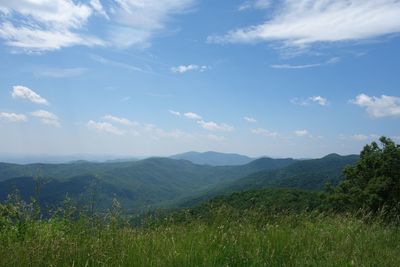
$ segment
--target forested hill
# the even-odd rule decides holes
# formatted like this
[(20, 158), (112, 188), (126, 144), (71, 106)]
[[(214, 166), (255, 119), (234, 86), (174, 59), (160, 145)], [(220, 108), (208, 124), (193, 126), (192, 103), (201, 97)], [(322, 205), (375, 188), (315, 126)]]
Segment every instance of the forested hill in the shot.
[(233, 182), (233, 183), (226, 187), (225, 190), (230, 191), (235, 191), (271, 187), (290, 188), (307, 189), (322, 190), (327, 183), (331, 183), (335, 185), (343, 178), (343, 171), (345, 167), (355, 164), (360, 157), (357, 155), (342, 156), (335, 154), (330, 154), (320, 159), (304, 160), (296, 162), (286, 167), (274, 170), (268, 170), (257, 172)]
[(219, 166), (197, 165), (185, 160), (176, 160), (165, 158), (151, 158), (139, 161), (108, 163), (77, 162), (68, 164), (37, 164), (23, 165), (0, 163), (0, 200), (5, 200), (11, 191), (18, 189), (27, 200), (31, 197), (39, 180), (40, 190), (44, 196), (40, 199), (47, 204), (56, 204), (68, 193), (71, 197), (81, 200), (87, 199), (87, 195), (96, 192), (99, 206), (107, 206), (112, 198), (116, 197), (127, 207), (137, 209), (168, 204), (184, 197), (188, 197), (203, 191), (210, 190), (222, 184), (229, 183), (252, 173), (264, 170), (271, 170), (284, 167), (294, 163), (294, 159), (279, 159), (263, 158), (242, 166)]

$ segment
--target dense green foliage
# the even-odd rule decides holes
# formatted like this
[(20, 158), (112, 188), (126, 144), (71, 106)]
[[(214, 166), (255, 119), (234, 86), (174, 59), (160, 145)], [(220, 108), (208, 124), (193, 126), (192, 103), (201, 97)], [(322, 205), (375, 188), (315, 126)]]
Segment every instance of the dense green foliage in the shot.
[[(84, 206), (83, 210), (73, 205), (70, 199), (65, 199), (62, 206), (43, 218), (39, 203), (52, 190), (58, 190), (63, 187), (65, 191), (57, 191), (60, 196), (67, 192), (75, 192), (77, 187), (90, 187), (94, 183), (105, 183), (106, 179), (90, 176), (79, 176), (75, 179), (47, 180), (48, 188), (40, 192), (31, 190), (24, 198), (36, 194), (29, 204), (13, 194), (5, 204), (0, 204), (0, 266), (390, 266), (400, 266), (400, 243), (399, 216), (388, 219), (385, 213), (369, 213), (369, 198), (360, 198), (355, 192), (363, 196), (381, 193), (385, 200), (378, 208), (397, 202), (398, 176), (398, 148), (390, 140), (382, 139), (383, 149), (373, 143), (365, 148), (357, 165), (346, 169), (346, 180), (330, 192), (327, 198), (325, 193), (312, 190), (270, 188), (238, 192), (228, 195), (220, 195), (192, 208), (172, 211), (151, 212), (145, 215), (128, 215), (123, 213), (118, 201), (114, 199), (108, 212), (97, 213), (91, 205)], [(278, 173), (281, 185), (304, 178), (303, 184), (320, 173), (324, 175), (316, 180), (321, 183), (331, 177), (339, 181), (340, 170), (356, 158), (331, 155), (319, 160), (300, 161), (270, 173)], [(343, 205), (349, 205), (348, 211), (355, 207), (368, 208), (366, 213), (336, 213), (328, 207), (339, 203)], [(259, 160), (246, 165), (247, 170), (268, 166), (275, 166), (281, 163)], [(374, 177), (385, 177), (391, 186), (379, 186)], [(273, 185), (261, 179), (255, 188)], [(241, 175), (244, 167), (232, 169)], [(359, 201), (343, 201), (338, 195), (346, 199), (355, 199)], [(26, 186), (25, 178), (15, 178), (21, 179), (21, 185)], [(300, 172), (299, 176), (291, 176), (296, 171)], [(32, 182), (29, 188), (38, 185)], [(73, 183), (87, 183), (77, 186)], [(97, 202), (95, 198), (87, 201)], [(152, 162), (157, 165), (163, 162)]]
[[(293, 162), (284, 167), (261, 171), (252, 173), (244, 177), (216, 186), (215, 188), (197, 195), (189, 197), (180, 201), (177, 205), (180, 207), (191, 207), (216, 196), (229, 194), (233, 192), (237, 192), (256, 189), (269, 188), (289, 188), (308, 189), (320, 191), (324, 190), (326, 183), (330, 183), (337, 184), (343, 177), (343, 171), (345, 167), (356, 163), (359, 157), (356, 155), (344, 156), (340, 156), (336, 154), (331, 154), (320, 159), (291, 161)], [(256, 160), (249, 164), (256, 166), (262, 162), (262, 160)]]
[(187, 210), (186, 211), (185, 215), (189, 214), (196, 218), (207, 218), (214, 210), (223, 209), (235, 210), (238, 213), (245, 213), (250, 211), (266, 215), (280, 214), (282, 213), (286, 214), (301, 213), (318, 209), (324, 204), (324, 195), (318, 192), (292, 189), (262, 189), (260, 190), (253, 190), (234, 193), (230, 195), (222, 195), (218, 196)]
[(32, 164), (28, 165), (0, 164), (0, 201), (4, 201), (15, 188), (19, 190), (23, 199), (28, 200), (33, 196), (36, 190), (36, 184), (39, 183), (41, 192), (39, 201), (44, 206), (58, 205), (67, 194), (78, 202), (84, 202), (88, 199), (96, 198), (96, 206), (101, 209), (111, 205), (111, 201), (115, 196), (126, 207), (132, 210), (140, 210), (152, 208), (158, 206), (167, 206), (185, 197), (191, 196), (197, 193), (209, 190), (219, 185), (230, 182), (257, 171), (281, 168), (295, 162), (293, 159), (277, 159), (263, 158), (242, 166), (224, 166), (216, 167), (204, 165), (197, 165), (185, 160), (176, 160), (164, 158), (152, 158), (146, 160), (130, 162), (97, 163), (85, 162), (76, 162), (69, 164)]
[(347, 166), (356, 163), (359, 157), (355, 155), (345, 156), (340, 156), (336, 154), (331, 154), (320, 159), (304, 160), (296, 162), (283, 168), (258, 172), (233, 182), (233, 183), (225, 189), (232, 191), (253, 189), (269, 187), (294, 188), (322, 190), (327, 182), (338, 183), (343, 177), (343, 169)]
[(365, 146), (356, 165), (349, 167), (345, 170), (345, 180), (338, 185), (335, 189), (330, 188), (330, 194), (329, 199), (332, 204), (338, 210), (354, 210), (361, 209), (375, 212), (383, 210), (392, 214), (399, 214), (400, 210), (400, 145), (396, 145), (392, 140), (383, 137), (380, 139), (381, 147), (375, 142)]

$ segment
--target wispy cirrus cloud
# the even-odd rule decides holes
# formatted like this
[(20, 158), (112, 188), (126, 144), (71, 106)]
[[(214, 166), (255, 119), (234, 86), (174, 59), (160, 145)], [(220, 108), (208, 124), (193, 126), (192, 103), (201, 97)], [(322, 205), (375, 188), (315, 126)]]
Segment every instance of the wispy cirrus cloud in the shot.
[(248, 0), (250, 1), (246, 1), (239, 6), (237, 10), (242, 11), (254, 9), (265, 9), (269, 8), (271, 4), (271, 0)]
[(38, 76), (44, 77), (57, 78), (64, 78), (80, 76), (86, 73), (89, 70), (86, 68), (79, 67), (75, 68), (40, 68), (34, 71), (34, 74)]
[(46, 99), (42, 97), (31, 89), (27, 87), (19, 85), (15, 86), (13, 86), (13, 90), (12, 90), (11, 94), (14, 99), (22, 99), (27, 100), (31, 102), (36, 104), (49, 105), (49, 103)]
[(22, 122), (27, 121), (27, 116), (23, 114), (12, 113), (4, 112), (0, 112), (0, 120), (4, 120), (8, 122)]
[(270, 18), (263, 23), (233, 30), (223, 35), (217, 36), (209, 36), (208, 41), (212, 43), (244, 43), (267, 42), (277, 42), (281, 44), (281, 47), (287, 47), (306, 48), (319, 43), (324, 43), (331, 44), (337, 42), (366, 40), (400, 32), (400, 2), (395, 0), (297, 0), (285, 0), (278, 5)]
[(340, 62), (341, 60), (341, 58), (337, 57), (333, 57), (324, 62), (309, 64), (296, 65), (292, 64), (274, 64), (270, 66), (271, 68), (278, 69), (287, 69), (292, 70), (307, 69), (320, 67), (322, 66), (335, 64)]
[(354, 100), (350, 100), (350, 102), (361, 107), (365, 108), (366, 112), (368, 113), (370, 117), (374, 118), (395, 117), (400, 117), (400, 97), (383, 95), (379, 97), (373, 96), (369, 96), (365, 94), (359, 94)]
[(166, 0), (162, 1), (156, 0), (148, 0), (144, 1), (132, 0), (120, 0), (113, 6), (114, 12), (110, 17), (115, 24), (109, 27), (109, 38), (114, 45), (120, 47), (128, 47), (134, 45), (147, 46), (149, 41), (154, 34), (164, 29), (173, 16), (187, 12), (197, 2), (194, 0)]
[(96, 37), (78, 32), (87, 22), (89, 18), (93, 13), (93, 9), (88, 5), (69, 0), (35, 1), (22, 0), (20, 1), (0, 1), (0, 38), (4, 40), (5, 44), (11, 47), (26, 51), (40, 52), (53, 50), (76, 45), (84, 45), (89, 46), (104, 45), (103, 41)]
[[(132, 46), (148, 46), (151, 38), (157, 33), (163, 31), (174, 15), (185, 13), (195, 4), (196, 0), (166, 0), (162, 1), (154, 0), (125, 0), (109, 1), (105, 3), (98, 0), (92, 0), (83, 2), (71, 0), (51, 0), (39, 1), (22, 0), (18, 1), (0, 1), (0, 37), (6, 45), (18, 50), (28, 52), (39, 52), (52, 51), (67, 47), (79, 45), (84, 46), (110, 46), (124, 48)], [(98, 36), (89, 34), (87, 30), (91, 26), (90, 20), (97, 15), (97, 22), (102, 23), (103, 31)]]
[(322, 65), (319, 63), (315, 63), (317, 64), (310, 64), (300, 65), (282, 64), (275, 64), (270, 66), (271, 68), (278, 69), (306, 69), (319, 67)]
[(131, 71), (135, 71), (145, 73), (151, 73), (151, 72), (140, 67), (122, 62), (117, 61), (113, 60), (97, 55), (90, 55), (90, 58), (95, 61), (102, 64), (107, 65), (108, 65), (124, 69)]

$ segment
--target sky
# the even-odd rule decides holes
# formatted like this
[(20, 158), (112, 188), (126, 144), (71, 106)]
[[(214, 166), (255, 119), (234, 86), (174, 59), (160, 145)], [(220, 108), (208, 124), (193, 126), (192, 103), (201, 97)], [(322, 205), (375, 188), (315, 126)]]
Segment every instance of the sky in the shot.
[(207, 151), (232, 152), (253, 156), (292, 157), (300, 158), (320, 157), (330, 153), (349, 154), (358, 153), (364, 145), (384, 135), (400, 142), (400, 0), (232, 0), (226, 1), (200, 0), (0, 0), (0, 155), (67, 155), (78, 154), (132, 156), (164, 156), (189, 151)]

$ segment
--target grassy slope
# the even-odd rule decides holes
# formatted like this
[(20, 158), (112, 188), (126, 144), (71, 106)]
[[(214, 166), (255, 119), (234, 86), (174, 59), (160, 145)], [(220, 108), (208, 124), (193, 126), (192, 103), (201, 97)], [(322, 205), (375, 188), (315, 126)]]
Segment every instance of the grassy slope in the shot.
[(377, 219), (366, 223), (356, 217), (341, 215), (326, 215), (316, 212), (304, 212), (318, 206), (321, 200), (318, 192), (288, 189), (264, 189), (217, 197), (193, 209), (178, 211), (170, 216), (144, 220), (145, 224), (140, 227), (131, 227), (113, 212), (99, 217), (88, 218), (83, 216), (78, 220), (71, 220), (61, 217), (43, 221), (17, 219), (13, 222), (0, 219), (0, 266), (208, 266), (390, 266), (400, 266), (400, 230), (398, 224), (384, 224)]
[(342, 217), (329, 217), (311, 218), (306, 215), (284, 216), (269, 221), (267, 217), (262, 221), (251, 218), (243, 219), (230, 218), (228, 213), (219, 213), (212, 223), (193, 221), (184, 225), (168, 223), (152, 228), (90, 228), (84, 223), (42, 222), (32, 223), (27, 226), (22, 234), (12, 229), (0, 231), (0, 266), (206, 266), (400, 266), (398, 254), (400, 250), (400, 232), (398, 228), (376, 224), (364, 224), (357, 219)]

